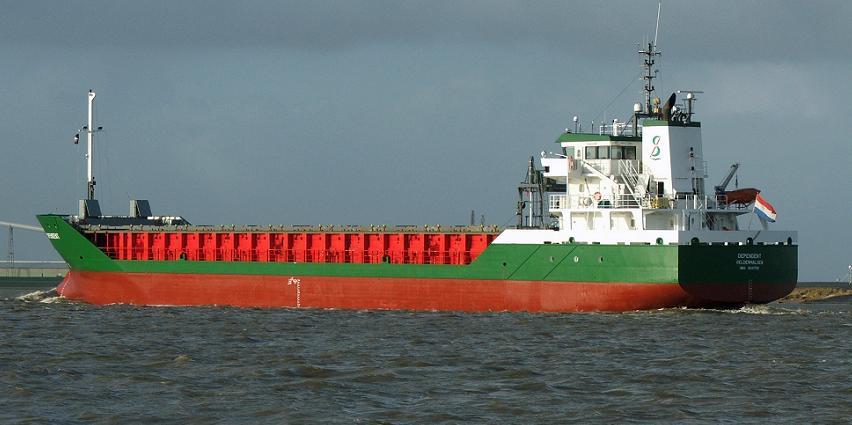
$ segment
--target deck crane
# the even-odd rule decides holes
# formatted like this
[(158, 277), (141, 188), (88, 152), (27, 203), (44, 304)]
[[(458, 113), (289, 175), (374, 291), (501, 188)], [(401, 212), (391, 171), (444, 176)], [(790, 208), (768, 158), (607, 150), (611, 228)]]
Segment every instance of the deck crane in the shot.
[(732, 164), (728, 174), (720, 183), (720, 184), (715, 186), (714, 188), (716, 195), (721, 195), (725, 192), (727, 187), (731, 180), (735, 175), (741, 163)]

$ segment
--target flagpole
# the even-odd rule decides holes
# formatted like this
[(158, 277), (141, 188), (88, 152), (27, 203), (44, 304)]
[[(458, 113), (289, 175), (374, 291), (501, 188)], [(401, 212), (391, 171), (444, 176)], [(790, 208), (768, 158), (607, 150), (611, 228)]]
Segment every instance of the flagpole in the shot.
[(750, 216), (750, 218), (747, 226), (747, 230), (751, 230), (751, 227), (755, 213), (755, 209), (756, 203), (753, 202), (752, 207), (752, 213)]

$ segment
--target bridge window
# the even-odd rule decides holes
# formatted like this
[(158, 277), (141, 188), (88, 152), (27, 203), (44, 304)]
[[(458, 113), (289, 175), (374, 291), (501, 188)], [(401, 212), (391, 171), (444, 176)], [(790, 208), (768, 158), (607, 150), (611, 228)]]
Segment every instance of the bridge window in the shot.
[(619, 159), (636, 160), (636, 146), (611, 146), (611, 159)]
[(589, 160), (602, 159), (609, 159), (618, 160), (622, 159), (633, 160), (637, 159), (637, 146), (587, 146), (585, 149), (585, 159)]

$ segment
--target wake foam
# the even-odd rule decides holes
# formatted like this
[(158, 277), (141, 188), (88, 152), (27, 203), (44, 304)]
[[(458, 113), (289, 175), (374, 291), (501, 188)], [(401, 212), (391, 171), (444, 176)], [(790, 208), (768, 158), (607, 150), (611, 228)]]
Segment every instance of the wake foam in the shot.
[(25, 302), (37, 302), (50, 304), (53, 303), (65, 302), (65, 298), (58, 293), (56, 289), (50, 289), (52, 290), (42, 291), (38, 290), (15, 298), (15, 300)]

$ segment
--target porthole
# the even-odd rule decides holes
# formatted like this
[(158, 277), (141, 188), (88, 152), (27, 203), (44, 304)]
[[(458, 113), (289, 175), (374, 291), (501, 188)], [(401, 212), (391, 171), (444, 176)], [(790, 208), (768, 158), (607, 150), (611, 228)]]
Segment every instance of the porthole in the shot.
[(552, 256), (551, 257), (550, 255), (549, 260), (552, 264), (555, 260), (556, 259)]
[(601, 255), (598, 259), (599, 263), (603, 263), (604, 261), (604, 257), (602, 256)]
[(575, 238), (573, 237), (569, 237), (569, 243), (573, 244), (575, 242)]
[(661, 238), (657, 238), (656, 240), (656, 244), (658, 245), (662, 245), (664, 242), (665, 241)]
[(793, 242), (791, 237), (788, 237), (786, 243), (787, 241), (787, 245), (792, 245)]
[(508, 265), (507, 264), (506, 262), (502, 262), (502, 266), (504, 267)]
[(577, 263), (578, 263), (580, 259), (579, 258), (578, 256), (574, 256), (573, 259), (574, 262)]
[(754, 241), (753, 238), (750, 237), (746, 239), (746, 244), (748, 245), (752, 245)]

